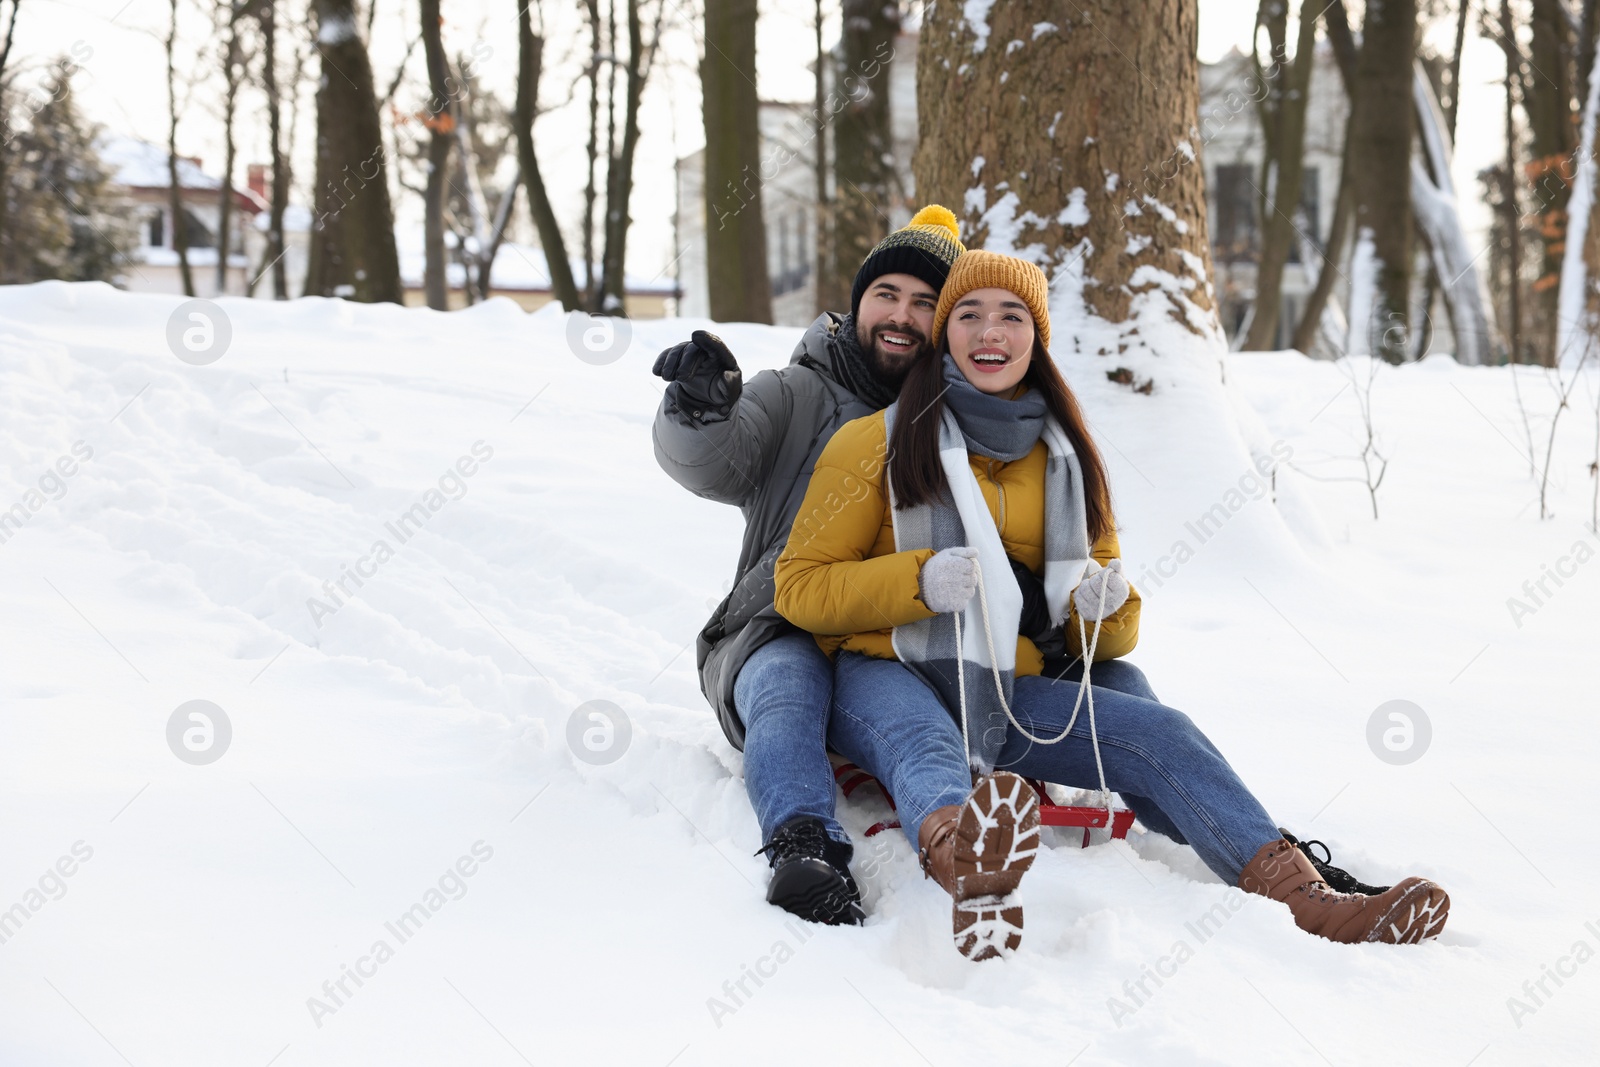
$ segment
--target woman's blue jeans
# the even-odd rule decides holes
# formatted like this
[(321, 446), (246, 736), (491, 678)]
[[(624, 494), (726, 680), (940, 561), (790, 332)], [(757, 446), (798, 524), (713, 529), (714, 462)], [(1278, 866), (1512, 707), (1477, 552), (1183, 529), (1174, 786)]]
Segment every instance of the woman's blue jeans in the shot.
[[(1275, 824), (1216, 748), (1186, 715), (1152, 700), (1100, 686), (1103, 673), (1115, 676), (1110, 661), (1095, 666), (1091, 675), (1100, 747), (1108, 787), (1120, 794), (1147, 827), (1192, 845), (1206, 865), (1228, 884), (1237, 884), (1239, 874), (1262, 845), (1282, 837)], [(831, 747), (877, 777), (894, 796), (905, 833), (915, 846), (922, 821), (936, 808), (962, 802), (970, 792), (971, 779), (959, 724), (931, 688), (902, 663), (846, 652), (838, 655), (828, 739)], [(1010, 724), (997, 766), (1028, 777), (1076, 788), (1099, 787), (1086, 708), (1066, 740), (1050, 746), (1031, 742)], [(1020, 723), (1035, 736), (1054, 738), (1068, 722), (1080, 687), (1075, 681), (1036, 676), (1016, 678), (1011, 709)]]

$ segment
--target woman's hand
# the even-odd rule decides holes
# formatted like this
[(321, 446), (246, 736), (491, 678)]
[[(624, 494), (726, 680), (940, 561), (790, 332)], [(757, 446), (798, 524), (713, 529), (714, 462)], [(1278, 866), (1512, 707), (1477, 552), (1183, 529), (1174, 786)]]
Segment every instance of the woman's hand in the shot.
[(1129, 598), (1130, 586), (1123, 574), (1120, 559), (1114, 557), (1104, 569), (1093, 559), (1089, 560), (1084, 577), (1072, 595), (1080, 618), (1087, 622), (1103, 621), (1120, 609)]
[(919, 597), (929, 609), (937, 613), (948, 613), (962, 610), (976, 592), (978, 577), (978, 549), (966, 546), (956, 546), (939, 551), (925, 562), (918, 573)]

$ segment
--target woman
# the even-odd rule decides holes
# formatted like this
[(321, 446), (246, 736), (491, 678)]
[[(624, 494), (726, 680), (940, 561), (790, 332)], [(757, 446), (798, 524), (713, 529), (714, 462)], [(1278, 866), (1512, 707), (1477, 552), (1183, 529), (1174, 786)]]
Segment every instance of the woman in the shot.
[[(1415, 877), (1370, 894), (1335, 890), (1360, 886), (1335, 868), (1320, 868), (1273, 821), (1222, 756), (1187, 716), (1152, 700), (1094, 685), (1092, 664), (1127, 654), (1137, 641), (1139, 598), (1122, 574), (1106, 471), (1071, 392), (1048, 354), (1047, 283), (1038, 266), (994, 253), (968, 250), (953, 265), (935, 313), (933, 341), (940, 356), (915, 366), (892, 407), (841, 427), (822, 454), (775, 574), (777, 609), (836, 659), (835, 702), (829, 745), (879, 778), (893, 797), (926, 873), (952, 894), (956, 947), (974, 960), (1004, 954), (1019, 945), (1023, 914), (1016, 889), (1038, 846), (1037, 798), (1022, 778), (1116, 790), (1148, 828), (1190, 844), (1222, 880), (1287, 904), (1300, 928), (1337, 941), (1415, 942), (1441, 932), (1449, 898), (1437, 884)], [(1042, 678), (1040, 645), (1062, 642), (1089, 663), (1089, 687)], [(1023, 592), (1030, 574), (1044, 585), (1044, 609), (1025, 612)]]

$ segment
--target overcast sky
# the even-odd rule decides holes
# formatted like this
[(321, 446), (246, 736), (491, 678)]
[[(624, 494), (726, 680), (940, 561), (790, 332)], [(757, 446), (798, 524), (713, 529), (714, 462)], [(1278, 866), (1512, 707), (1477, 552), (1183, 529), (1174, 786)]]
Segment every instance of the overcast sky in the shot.
[[(13, 60), (41, 67), (48, 57), (88, 46), (93, 51), (75, 82), (84, 111), (111, 131), (164, 144), (167, 119), (163, 41), (170, 7), (167, 0), (22, 0)], [(683, 0), (668, 0), (662, 62), (645, 91), (629, 257), (632, 273), (653, 277), (672, 261), (673, 160), (704, 143), (698, 108), (697, 44)], [(1494, 45), (1473, 36), (1464, 54), (1461, 136), (1455, 167), (1457, 186), (1467, 207), (1467, 222), (1476, 244), (1488, 220), (1474, 175), (1503, 154), (1503, 61)], [(812, 0), (767, 0), (762, 4), (758, 46), (759, 87), (765, 99), (811, 100)], [(489, 52), (479, 66), (480, 77), (509, 103), (515, 95), (517, 0), (445, 0), (445, 44), (451, 53)], [(579, 93), (570, 106), (539, 120), (541, 168), (559, 208), (568, 218), (579, 214), (585, 167), (586, 106)], [(545, 104), (569, 99), (585, 48), (576, 0), (542, 0), (548, 46), (542, 93)], [(1257, 0), (1200, 0), (1199, 57), (1213, 61), (1235, 46), (1247, 49)], [(416, 0), (378, 0), (370, 51), (380, 88), (388, 85), (414, 31)], [(196, 94), (180, 121), (179, 151), (199, 156), (213, 173), (222, 159), (217, 82)], [(243, 185), (246, 163), (268, 160), (265, 113), (258, 96), (245, 96), (238, 131), (240, 163), (234, 181)], [(206, 0), (181, 0), (180, 68), (194, 69), (209, 28), (199, 11)], [(301, 170), (295, 199), (309, 186), (312, 119), (310, 92), (305, 93), (296, 155)], [(402, 221), (421, 219), (417, 197), (406, 196), (398, 206)], [(282, 54), (305, 37), (298, 26), (280, 30)], [(1441, 24), (1429, 33), (1445, 51), (1449, 47), (1452, 27)], [(409, 98), (402, 88), (401, 100), (416, 105), (422, 93), (414, 80)], [(410, 66), (421, 76), (420, 48)], [(838, 37), (836, 13), (826, 39)]]

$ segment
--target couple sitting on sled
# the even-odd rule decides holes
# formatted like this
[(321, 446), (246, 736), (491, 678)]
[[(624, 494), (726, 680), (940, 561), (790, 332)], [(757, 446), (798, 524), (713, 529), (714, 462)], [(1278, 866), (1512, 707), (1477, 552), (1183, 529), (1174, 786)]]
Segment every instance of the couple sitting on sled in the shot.
[(1450, 900), (1436, 883), (1412, 876), (1389, 888), (1364, 885), (1282, 829), (1189, 716), (1161, 703), (1127, 655), (1137, 642), (1140, 600), (1123, 571), (1107, 473), (1076, 399), (1048, 353), (1047, 279), (1035, 264), (962, 246), (952, 213), (930, 205), (873, 249), (855, 277), (849, 315), (823, 314), (807, 329), (788, 366), (744, 380), (733, 353), (707, 331), (660, 354), (654, 372), (669, 383), (653, 427), (657, 461), (695, 495), (739, 506), (747, 523), (735, 584), (697, 640), (702, 686), (732, 744), (743, 750), (746, 783), (773, 870), (768, 901), (814, 922), (857, 923), (865, 918), (849, 867), (853, 844), (836, 818), (830, 749), (874, 775), (892, 797), (925, 873), (951, 895), (954, 946), (973, 960), (1008, 954), (1019, 946), (1024, 919), (1019, 886), (1039, 848), (1039, 798), (1026, 779), (1118, 792), (1146, 829), (1190, 846), (1223, 882), (1286, 904), (1301, 929), (1341, 942), (1416, 942), (1440, 933)]

